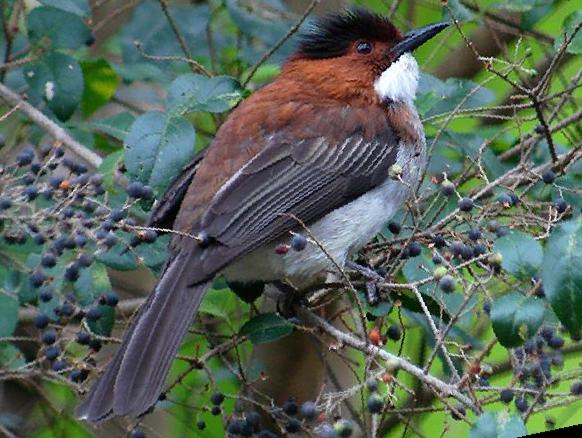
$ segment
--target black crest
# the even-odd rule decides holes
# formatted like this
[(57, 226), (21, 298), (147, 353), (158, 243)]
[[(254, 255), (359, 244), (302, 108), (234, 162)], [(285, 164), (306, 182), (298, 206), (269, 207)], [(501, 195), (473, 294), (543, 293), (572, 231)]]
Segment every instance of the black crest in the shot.
[(400, 37), (400, 33), (388, 18), (373, 13), (364, 9), (358, 8), (338, 14), (332, 14), (319, 18), (300, 36), (298, 50), (299, 56), (311, 59), (319, 59), (336, 57), (344, 55), (355, 41), (361, 40), (376, 41), (392, 41)]

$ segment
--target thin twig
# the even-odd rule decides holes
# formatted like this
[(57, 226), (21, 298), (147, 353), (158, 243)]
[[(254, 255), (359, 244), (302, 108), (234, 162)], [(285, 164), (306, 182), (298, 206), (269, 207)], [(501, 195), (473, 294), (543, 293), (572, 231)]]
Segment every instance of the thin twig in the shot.
[(213, 75), (202, 65), (194, 60), (189, 48), (177, 25), (175, 21), (171, 15), (167, 4), (167, 0), (158, 0), (169, 24), (178, 41), (181, 48), (188, 61), (193, 73), (200, 73), (210, 77)]
[(300, 18), (279, 41), (268, 51), (264, 54), (261, 58), (251, 69), (247, 77), (242, 84), (243, 88), (247, 86), (262, 64), (263, 64), (290, 38), (298, 31), (300, 27), (307, 18), (312, 11), (320, 2), (320, 0), (312, 0)]
[(23, 98), (3, 84), (0, 83), (0, 98), (12, 106), (19, 106), (20, 111), (26, 114), (28, 118), (48, 132), (56, 141), (61, 143), (93, 167), (97, 168), (101, 165), (102, 161), (101, 157), (78, 142), (73, 138), (60, 126), (50, 119), (40, 111), (23, 99)]

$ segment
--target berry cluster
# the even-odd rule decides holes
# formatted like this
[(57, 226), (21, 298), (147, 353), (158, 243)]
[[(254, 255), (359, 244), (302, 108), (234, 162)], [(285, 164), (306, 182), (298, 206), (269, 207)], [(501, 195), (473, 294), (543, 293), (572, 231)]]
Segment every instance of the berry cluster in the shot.
[[(552, 368), (561, 368), (564, 361), (562, 351), (565, 341), (554, 328), (547, 326), (542, 326), (535, 337), (527, 341), (523, 346), (514, 350), (512, 362), (514, 375), (524, 391), (515, 397), (515, 406), (519, 412), (525, 413), (533, 402), (541, 406), (546, 402), (542, 391), (554, 382)], [(514, 398), (514, 391), (507, 389), (500, 392), (500, 399), (505, 403), (510, 403)]]
[(62, 146), (43, 144), (36, 148), (26, 147), (16, 155), (14, 163), (0, 170), (0, 233), (3, 244), (15, 247), (16, 252), (29, 253), (25, 265), (17, 263), (7, 267), (22, 280), (15, 287), (21, 301), (38, 309), (32, 322), (39, 331), (39, 358), (43, 359), (48, 369), (67, 377), (74, 383), (84, 382), (95, 363), (90, 353), (81, 360), (77, 360), (79, 348), (71, 348), (74, 344), (88, 349), (89, 353), (99, 352), (102, 345), (101, 335), (107, 335), (113, 321), (113, 310), (119, 302), (118, 296), (107, 286), (95, 287), (93, 277), (106, 270), (101, 257), (117, 246), (122, 251), (131, 251), (140, 243), (154, 243), (158, 235), (152, 230), (136, 230), (137, 222), (131, 215), (139, 200), (152, 200), (153, 192), (151, 188), (140, 183), (131, 183), (127, 189), (127, 197), (116, 195), (114, 200), (107, 189), (111, 178), (89, 172), (87, 166), (66, 154)]

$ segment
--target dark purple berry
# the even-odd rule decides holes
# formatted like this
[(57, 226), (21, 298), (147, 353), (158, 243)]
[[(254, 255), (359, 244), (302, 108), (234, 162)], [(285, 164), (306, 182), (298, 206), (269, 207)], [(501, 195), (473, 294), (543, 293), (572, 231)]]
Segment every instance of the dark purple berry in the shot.
[(58, 372), (62, 371), (67, 368), (67, 362), (63, 360), (57, 360), (53, 363), (52, 368), (52, 369), (54, 372)]
[(384, 405), (384, 401), (381, 396), (376, 393), (372, 393), (369, 397), (367, 401), (367, 407), (369, 412), (373, 414), (379, 414), (383, 411)]
[(102, 314), (101, 308), (98, 306), (94, 306), (90, 308), (89, 309), (85, 316), (90, 321), (96, 321), (101, 318)]
[(477, 228), (471, 228), (468, 233), (468, 238), (474, 241), (475, 241), (479, 240), (482, 236), (481, 231)]
[(45, 351), (45, 358), (50, 361), (55, 360), (60, 354), (60, 350), (58, 347), (54, 346), (49, 346)]
[(563, 338), (556, 335), (552, 336), (548, 342), (548, 346), (552, 348), (553, 349), (559, 349), (563, 347), (564, 345), (564, 338)]
[(94, 258), (91, 254), (83, 253), (84, 254), (80, 254), (77, 260), (78, 263), (80, 267), (88, 267), (93, 263), (94, 259)]
[(574, 382), (571, 386), (570, 391), (572, 395), (578, 396), (582, 395), (582, 381), (576, 381), (578, 382)]
[(32, 201), (38, 197), (38, 188), (35, 186), (29, 186), (25, 188), (23, 193), (28, 201)]
[(542, 175), (542, 179), (544, 183), (548, 184), (552, 184), (555, 180), (556, 178), (556, 173), (551, 170), (546, 170)]
[(297, 433), (300, 431), (301, 426), (300, 422), (296, 419), (292, 418), (287, 422), (286, 427), (287, 432), (292, 434)]
[(454, 184), (447, 180), (446, 180), (442, 182), (441, 187), (441, 193), (446, 196), (450, 196), (454, 194), (455, 192), (455, 188)]
[(89, 348), (95, 352), (99, 352), (101, 350), (102, 346), (102, 344), (100, 340), (95, 338), (92, 338), (89, 342)]
[(456, 282), (454, 278), (453, 277), (449, 275), (444, 275), (439, 281), (439, 286), (442, 291), (446, 293), (450, 293), (453, 292), (456, 286)]
[(524, 396), (522, 396), (515, 399), (515, 405), (518, 411), (522, 413), (525, 413), (528, 409), (528, 403)]
[(34, 319), (34, 323), (35, 327), (39, 329), (43, 329), (47, 327), (50, 321), (49, 317), (47, 315), (43, 314), (37, 314)]
[(307, 420), (313, 420), (316, 416), (317, 412), (316, 408), (316, 404), (312, 401), (307, 401), (302, 404), (302, 405), (300, 410), (301, 416)]
[(416, 257), (420, 255), (422, 251), (422, 247), (419, 243), (415, 241), (411, 241), (407, 246), (410, 258), (411, 257)]
[(239, 435), (242, 431), (242, 426), (243, 422), (241, 420), (237, 419), (233, 419), (228, 423), (227, 428), (227, 432), (233, 435)]
[(290, 244), (291, 248), (295, 250), (296, 251), (302, 251), (307, 245), (307, 240), (305, 236), (301, 234), (295, 234), (291, 240)]
[(560, 214), (564, 213), (567, 209), (568, 207), (568, 203), (562, 198), (558, 198), (554, 203), (554, 205), (558, 213)]
[(110, 220), (113, 222), (118, 222), (125, 218), (127, 216), (127, 212), (125, 210), (119, 209), (113, 209), (110, 214)]
[(445, 240), (442, 236), (438, 235), (435, 235), (431, 237), (431, 239), (437, 249), (440, 249), (446, 247), (446, 245), (447, 245)]
[(75, 308), (70, 302), (66, 301), (62, 305), (58, 310), (59, 315), (66, 317), (72, 316), (75, 312)]
[(53, 329), (47, 329), (42, 335), (42, 342), (46, 345), (51, 345), (55, 343), (57, 338), (57, 334), (55, 330)]
[(213, 406), (211, 410), (211, 414), (214, 416), (216, 416), (220, 415), (222, 411), (220, 407), (218, 406)]
[(118, 304), (119, 300), (118, 296), (114, 292), (110, 292), (106, 295), (105, 304), (111, 307), (115, 307)]
[(388, 328), (387, 333), (387, 337), (392, 340), (397, 341), (401, 338), (402, 334), (402, 331), (400, 326), (393, 324)]
[(340, 438), (348, 438), (352, 436), (353, 432), (353, 425), (351, 421), (345, 419), (341, 419), (335, 423), (334, 428), (337, 434)]
[(23, 167), (29, 165), (32, 161), (34, 157), (33, 150), (29, 148), (26, 148), (17, 154), (15, 160), (18, 166)]
[(79, 333), (78, 331), (76, 338), (76, 342), (80, 344), (81, 345), (87, 345), (90, 343), (91, 339), (91, 335), (88, 333), (84, 331), (80, 331)]
[(504, 403), (508, 404), (509, 403), (513, 400), (514, 394), (512, 390), (510, 389), (503, 389), (500, 393), (500, 400)]
[(30, 282), (32, 286), (37, 288), (43, 285), (43, 284), (48, 278), (47, 276), (43, 271), (39, 269), (32, 272), (30, 279)]
[(290, 399), (283, 403), (282, 408), (283, 411), (286, 415), (293, 416), (297, 415), (299, 408), (297, 403), (292, 399)]
[(400, 224), (396, 222), (391, 221), (388, 223), (388, 227), (389, 231), (396, 235), (400, 233), (401, 232), (401, 228)]
[(0, 211), (9, 209), (13, 204), (12, 200), (9, 197), (5, 196), (0, 196)]
[(470, 198), (465, 197), (465, 198), (460, 199), (458, 203), (458, 208), (462, 211), (467, 212), (471, 211), (474, 205), (473, 200)]
[(75, 263), (71, 263), (73, 264), (68, 265), (65, 271), (63, 276), (65, 280), (72, 282), (75, 282), (79, 277), (79, 266)]
[(378, 382), (376, 378), (372, 377), (371, 377), (367, 379), (366, 384), (367, 387), (370, 392), (376, 392), (378, 389)]
[(497, 198), (497, 202), (503, 206), (505, 207), (509, 207), (513, 205), (513, 201), (511, 197), (508, 193), (501, 193)]
[(197, 426), (198, 430), (204, 430), (206, 427), (206, 423), (202, 420), (198, 420), (197, 422)]
[(223, 394), (219, 392), (216, 392), (212, 394), (210, 398), (212, 403), (217, 406), (221, 405), (223, 402), (225, 398)]
[(50, 268), (54, 267), (57, 263), (57, 258), (52, 252), (48, 252), (44, 254), (43, 254), (41, 258), (41, 266), (45, 267), (46, 268)]
[(142, 430), (138, 429), (133, 429), (130, 435), (130, 438), (146, 438), (146, 435)]
[(246, 421), (252, 428), (255, 433), (259, 431), (260, 427), (261, 420), (261, 416), (258, 412), (254, 411), (253, 411), (246, 413)]
[(47, 286), (43, 286), (39, 291), (39, 297), (42, 302), (48, 302), (52, 300), (53, 296), (53, 291), (51, 287)]

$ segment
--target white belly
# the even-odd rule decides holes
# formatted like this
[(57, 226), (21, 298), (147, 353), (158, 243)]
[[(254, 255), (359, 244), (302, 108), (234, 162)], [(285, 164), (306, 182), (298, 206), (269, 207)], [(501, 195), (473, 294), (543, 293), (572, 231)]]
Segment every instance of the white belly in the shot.
[[(416, 186), (426, 163), (424, 136), (422, 133), (422, 141), (415, 146), (401, 145), (396, 161), (403, 169), (402, 177), (403, 181), (388, 179), (381, 185), (357, 198), (348, 204), (331, 212), (308, 228), (338, 265), (344, 266), (349, 257), (371, 240), (373, 236), (380, 232), (394, 214), (403, 204), (410, 194), (410, 190)], [(329, 272), (335, 270), (334, 264), (330, 259), (317, 245), (309, 243), (303, 251), (295, 251), (291, 249), (284, 255), (275, 254), (275, 247), (281, 243), (289, 243), (292, 237), (290, 233), (284, 239), (254, 251), (228, 266), (223, 272), (227, 280), (239, 282), (287, 280), (297, 287), (301, 288), (318, 281)]]

